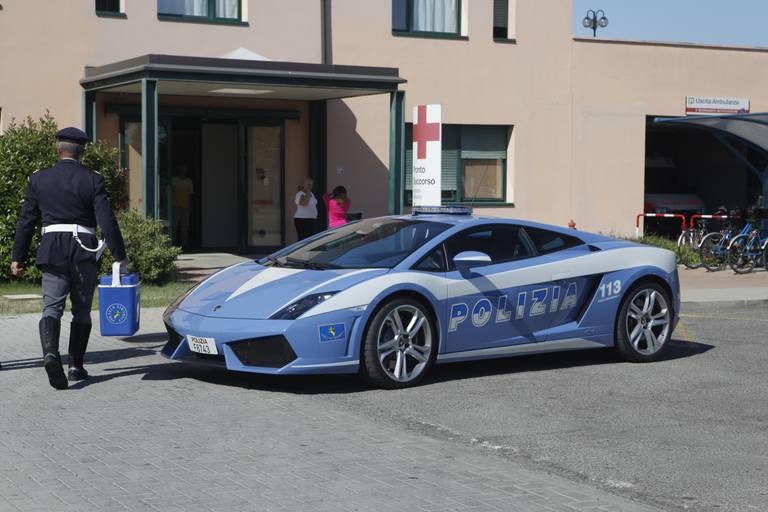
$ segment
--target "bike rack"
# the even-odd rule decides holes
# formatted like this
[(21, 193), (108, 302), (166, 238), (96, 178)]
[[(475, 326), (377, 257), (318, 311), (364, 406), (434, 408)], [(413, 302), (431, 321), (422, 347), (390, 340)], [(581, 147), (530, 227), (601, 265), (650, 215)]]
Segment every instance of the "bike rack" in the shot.
[(640, 238), (640, 219), (644, 217), (657, 218), (677, 218), (681, 219), (681, 232), (685, 231), (687, 222), (685, 215), (681, 214), (647, 213), (642, 213), (637, 215), (636, 220), (636, 238)]
[(717, 219), (721, 220), (728, 219), (740, 219), (740, 216), (736, 216), (713, 214), (695, 214), (691, 216), (690, 224), (689, 225), (692, 230), (695, 226), (695, 221), (698, 219)]

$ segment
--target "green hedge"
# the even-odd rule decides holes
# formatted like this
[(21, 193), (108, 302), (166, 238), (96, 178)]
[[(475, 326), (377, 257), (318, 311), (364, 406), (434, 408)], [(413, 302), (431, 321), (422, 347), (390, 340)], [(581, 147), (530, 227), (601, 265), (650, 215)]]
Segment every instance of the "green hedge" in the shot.
[[(28, 178), (36, 170), (51, 166), (57, 161), (56, 142), (57, 123), (48, 113), (36, 121), (30, 117), (20, 123), (13, 121), (0, 136), (0, 280), (9, 280), (12, 249), (19, 210), (25, 196)], [(119, 166), (118, 151), (100, 141), (88, 145), (82, 159), (83, 165), (102, 174), (111, 205), (116, 212), (125, 240), (128, 257), (146, 282), (161, 282), (170, 278), (175, 267), (173, 262), (181, 250), (172, 246), (169, 239), (158, 223), (136, 214), (124, 212), (127, 205), (127, 171)], [(33, 239), (27, 261), (27, 269), (23, 279), (33, 282), (40, 281), (40, 272), (34, 265), (40, 237), (38, 230)], [(102, 269), (107, 269), (112, 261), (107, 250), (102, 263)]]
[(686, 246), (678, 250), (677, 241), (666, 238), (656, 235), (647, 235), (637, 239), (629, 239), (632, 241), (669, 250), (675, 253), (678, 265), (686, 262), (698, 264), (699, 260), (699, 256), (698, 252), (691, 249), (690, 247)]
[[(169, 281), (176, 269), (175, 260), (181, 252), (181, 248), (172, 246), (170, 239), (160, 222), (147, 218), (133, 210), (118, 212), (117, 218), (124, 240), (128, 257), (131, 264), (131, 269), (139, 272), (142, 282), (159, 284)], [(101, 262), (101, 271), (106, 274), (111, 273), (111, 267), (114, 260), (106, 250)]]

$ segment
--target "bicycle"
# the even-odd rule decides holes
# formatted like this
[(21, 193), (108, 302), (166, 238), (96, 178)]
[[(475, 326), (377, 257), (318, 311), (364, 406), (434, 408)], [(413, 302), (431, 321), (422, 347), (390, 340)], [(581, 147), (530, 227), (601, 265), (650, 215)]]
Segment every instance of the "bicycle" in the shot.
[[(712, 272), (722, 270), (725, 266), (728, 260), (728, 247), (732, 239), (736, 236), (750, 232), (752, 225), (748, 223), (738, 232), (732, 222), (727, 227), (720, 231), (707, 234), (702, 240), (699, 246), (699, 256), (703, 267)], [(731, 218), (739, 218), (739, 214), (735, 212), (731, 214)]]
[(691, 227), (682, 231), (677, 240), (677, 258), (687, 269), (696, 269), (701, 267), (702, 263), (699, 251), (700, 245), (703, 239), (708, 233), (707, 221), (703, 220), (695, 227)]
[[(766, 266), (766, 257), (765, 253), (768, 248), (768, 238), (763, 237), (759, 228), (755, 227), (747, 232), (736, 237), (729, 243), (728, 250), (728, 261), (729, 265), (736, 273), (745, 274), (752, 272), (756, 265)], [(768, 210), (759, 206), (762, 202), (762, 196), (757, 204), (749, 207), (747, 211), (747, 218), (751, 227), (759, 225), (762, 219), (768, 218)]]
[(765, 251), (768, 246), (768, 238), (762, 238), (759, 229), (752, 229), (748, 234), (741, 234), (733, 238), (728, 246), (728, 264), (737, 274), (746, 274), (752, 272), (755, 266), (761, 263), (765, 266)]

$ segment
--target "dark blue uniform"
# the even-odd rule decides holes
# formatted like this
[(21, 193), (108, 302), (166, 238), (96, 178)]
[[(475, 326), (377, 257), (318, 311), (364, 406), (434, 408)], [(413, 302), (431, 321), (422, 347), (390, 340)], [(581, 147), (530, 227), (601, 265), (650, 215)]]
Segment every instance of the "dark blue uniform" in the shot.
[[(107, 198), (104, 179), (100, 174), (84, 167), (74, 158), (62, 158), (52, 167), (35, 172), (29, 179), (26, 197), (22, 205), (18, 220), (12, 256), (14, 262), (23, 264), (26, 260), (33, 235), (40, 220), (45, 230), (37, 253), (36, 264), (42, 271), (43, 311), (39, 326), (44, 365), (51, 385), (57, 389), (66, 389), (68, 380), (81, 380), (89, 376), (83, 365), (91, 328), (91, 307), (94, 290), (97, 283), (98, 253), (86, 249), (97, 249), (98, 243), (94, 228), (100, 227), (115, 261), (126, 261), (125, 247), (120, 230)], [(69, 127), (57, 133), (60, 155), (80, 156), (89, 138), (82, 130)], [(70, 329), (68, 377), (64, 375), (59, 352), (60, 321), (68, 295), (71, 299), (73, 320)]]
[[(115, 261), (126, 260), (124, 243), (119, 228), (108, 201), (103, 176), (84, 167), (74, 159), (62, 159), (52, 167), (35, 172), (30, 178), (25, 199), (18, 220), (13, 251), (13, 261), (24, 262), (38, 221), (42, 219), (42, 226), (57, 224), (77, 224), (88, 227), (100, 226)], [(70, 233), (48, 233), (43, 236), (37, 254), (36, 264), (42, 271), (67, 272), (73, 264), (95, 259), (94, 254), (82, 249)], [(94, 249), (97, 245), (96, 236), (80, 234), (80, 238), (84, 245)]]

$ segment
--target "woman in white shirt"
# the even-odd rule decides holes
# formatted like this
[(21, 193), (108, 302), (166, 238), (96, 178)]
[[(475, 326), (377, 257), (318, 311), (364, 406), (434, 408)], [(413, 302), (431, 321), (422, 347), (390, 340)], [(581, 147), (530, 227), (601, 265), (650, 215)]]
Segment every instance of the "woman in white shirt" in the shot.
[(318, 214), (317, 207), (317, 200), (312, 192), (313, 182), (311, 178), (307, 177), (295, 196), (296, 212), (294, 216), (294, 222), (297, 234), (298, 240), (302, 240), (311, 236), (316, 233), (316, 223)]

